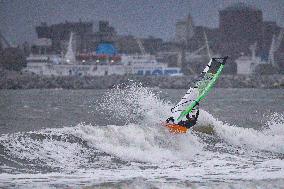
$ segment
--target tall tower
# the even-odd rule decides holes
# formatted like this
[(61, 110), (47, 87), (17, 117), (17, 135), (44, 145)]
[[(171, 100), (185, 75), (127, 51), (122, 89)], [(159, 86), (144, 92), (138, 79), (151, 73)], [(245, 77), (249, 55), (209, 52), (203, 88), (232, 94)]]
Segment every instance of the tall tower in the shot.
[(194, 34), (194, 26), (192, 18), (190, 14), (188, 14), (188, 16), (186, 20), (186, 39), (188, 43), (189, 41), (193, 36)]
[(176, 42), (185, 44), (187, 46), (188, 43), (191, 38), (193, 37), (194, 33), (194, 27), (191, 15), (189, 13), (187, 17), (188, 18), (181, 20), (177, 21), (176, 23), (175, 40)]

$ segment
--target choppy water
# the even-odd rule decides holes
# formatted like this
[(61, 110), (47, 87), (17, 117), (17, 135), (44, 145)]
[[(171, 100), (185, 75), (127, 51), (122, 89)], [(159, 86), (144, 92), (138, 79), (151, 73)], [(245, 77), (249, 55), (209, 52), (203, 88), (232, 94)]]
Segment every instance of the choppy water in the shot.
[(214, 131), (213, 136), (194, 131), (181, 135), (173, 135), (158, 124), (167, 117), (169, 109), (182, 95), (185, 90), (163, 90), (143, 88), (134, 84), (123, 89), (107, 90), (0, 90), (0, 187), (10, 187), (29, 188), (48, 187), (63, 188), (72, 187), (79, 188), (85, 186), (91, 187), (130, 188), (186, 188), (190, 187), (215, 188), (280, 188), (284, 186), (284, 90), (242, 89), (215, 89), (200, 106), (202, 110), (196, 127), (211, 126)]

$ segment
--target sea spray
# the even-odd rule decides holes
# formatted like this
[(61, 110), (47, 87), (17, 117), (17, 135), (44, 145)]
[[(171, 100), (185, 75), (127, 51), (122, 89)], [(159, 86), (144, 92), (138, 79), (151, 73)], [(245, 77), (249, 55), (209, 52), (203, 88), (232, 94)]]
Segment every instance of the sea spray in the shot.
[[(209, 126), (215, 131), (213, 135), (191, 130), (186, 135), (173, 135), (160, 125), (159, 119), (163, 120), (168, 116), (168, 112), (173, 104), (161, 99), (156, 89), (143, 88), (142, 86), (135, 87), (131, 85), (119, 89), (121, 99), (118, 93), (116, 100), (105, 101), (107, 106), (114, 107), (113, 112), (110, 114), (103, 108), (97, 110), (104, 113), (102, 119), (107, 117), (113, 120), (118, 116), (128, 121), (123, 124), (107, 124), (101, 125), (96, 122), (89, 124), (84, 123), (62, 128), (43, 129), (37, 131), (6, 134), (0, 136), (0, 183), (4, 183), (4, 186), (26, 186), (30, 183), (36, 183), (45, 184), (51, 187), (78, 186), (104, 183), (108, 182), (117, 183), (140, 178), (148, 182), (167, 183), (180, 182), (182, 187), (186, 188), (193, 182), (202, 187), (208, 183), (234, 182), (241, 183), (249, 181), (256, 185), (266, 178), (269, 182), (273, 179), (278, 179), (276, 183), (283, 183), (284, 167), (283, 160), (284, 156), (281, 150), (283, 131), (283, 116), (279, 113), (270, 119), (264, 124), (256, 125), (257, 129), (245, 129), (218, 120), (208, 112), (201, 110), (197, 125), (194, 127)], [(119, 112), (117, 107), (121, 108), (126, 112)], [(238, 100), (243, 100), (240, 94)], [(137, 113), (132, 116), (131, 112)], [(223, 119), (229, 118), (224, 115)], [(84, 115), (79, 114), (84, 119)], [(123, 103), (119, 104), (120, 99)]]
[(246, 128), (234, 126), (222, 123), (217, 121), (214, 123), (215, 127), (215, 131), (219, 137), (227, 142), (236, 146), (244, 147), (244, 148), (256, 151), (260, 150), (265, 151), (276, 153), (284, 154), (284, 122), (283, 115), (278, 113), (274, 113), (263, 127), (263, 130), (256, 130), (252, 128)]
[(157, 90), (155, 94), (151, 89), (142, 86), (142, 84), (133, 83), (129, 85), (120, 85), (115, 88), (108, 91), (98, 103), (97, 111), (108, 115), (108, 119), (122, 120), (126, 123), (133, 123), (133, 122), (145, 124), (149, 121), (149, 124), (153, 124), (165, 119), (167, 115), (167, 111), (169, 111), (171, 107), (169, 103), (159, 98), (158, 93), (161, 93)]

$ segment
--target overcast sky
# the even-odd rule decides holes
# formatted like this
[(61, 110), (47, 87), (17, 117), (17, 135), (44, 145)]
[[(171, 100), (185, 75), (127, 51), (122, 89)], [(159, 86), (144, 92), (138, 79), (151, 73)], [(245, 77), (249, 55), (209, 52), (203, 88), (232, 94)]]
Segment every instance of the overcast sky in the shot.
[(284, 27), (284, 0), (0, 0), (0, 29), (4, 35), (11, 43), (18, 44), (27, 41), (31, 41), (36, 39), (35, 27), (42, 22), (47, 22), (48, 25), (63, 22), (66, 20), (71, 21), (77, 21), (80, 19), (83, 21), (91, 21), (96, 22), (100, 20), (108, 20), (112, 26), (114, 26), (119, 34), (131, 34), (140, 37), (146, 37), (150, 35), (168, 40), (174, 37), (175, 25), (177, 20), (186, 17), (189, 12), (192, 15), (195, 25), (200, 25), (212, 27), (218, 27), (218, 11), (234, 3), (243, 2), (258, 8), (263, 11), (264, 20), (276, 21), (280, 26)]

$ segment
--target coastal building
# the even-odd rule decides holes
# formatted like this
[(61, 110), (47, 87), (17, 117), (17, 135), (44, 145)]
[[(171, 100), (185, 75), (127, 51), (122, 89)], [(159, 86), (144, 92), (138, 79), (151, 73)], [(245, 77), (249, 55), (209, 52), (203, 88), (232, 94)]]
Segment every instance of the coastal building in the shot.
[(240, 74), (247, 74), (245, 75), (254, 74), (276, 74), (280, 72), (281, 72), (281, 64), (278, 64), (274, 57), (275, 53), (276, 52), (277, 52), (281, 45), (284, 34), (284, 29), (283, 29), (279, 32), (278, 36), (273, 35), (270, 45), (270, 49), (268, 54), (268, 58), (266, 59), (260, 56), (256, 56), (257, 42), (250, 46), (251, 54), (251, 56), (245, 56), (243, 55), (236, 59), (237, 69), (237, 73)]
[(183, 43), (187, 44), (192, 37), (193, 37), (194, 33), (194, 26), (192, 18), (190, 14), (188, 14), (187, 18), (186, 18), (182, 20), (177, 21), (176, 23), (175, 40), (178, 43)]
[(180, 68), (174, 67), (168, 68), (167, 63), (158, 62), (155, 56), (146, 53), (141, 41), (137, 38), (141, 53), (137, 54), (118, 54), (114, 44), (104, 36), (100, 39), (104, 39), (97, 47), (96, 52), (86, 53), (80, 53), (75, 56), (74, 49), (76, 49), (74, 46), (74, 33), (70, 31), (67, 50), (64, 56), (60, 55), (44, 54), (48, 51), (46, 49), (51, 46), (50, 40), (38, 40), (42, 43), (37, 43), (40, 54), (31, 54), (27, 59), (27, 67), (23, 71), (31, 72), (35, 74), (49, 76), (92, 76), (115, 75), (122, 75), (131, 74), (144, 76), (147, 75), (164, 75), (168, 76), (173, 75), (180, 75), (181, 73)]
[(251, 53), (249, 47), (257, 41), (258, 48), (256, 50), (256, 54), (263, 51), (263, 31), (262, 33), (263, 18), (262, 11), (250, 5), (243, 3), (236, 3), (224, 9), (219, 11), (219, 31), (220, 35), (217, 41), (216, 46), (220, 54), (228, 55), (232, 61), (227, 64), (225, 72), (228, 70), (228, 73), (237, 73), (238, 68), (235, 60), (239, 58), (241, 53), (243, 57), (244, 56), (249, 56)]
[(114, 42), (116, 38), (117, 33), (116, 32), (114, 28), (115, 27), (110, 26), (108, 21), (99, 21), (99, 29), (94, 35), (94, 39), (100, 42)]
[[(74, 33), (74, 40), (76, 44), (76, 52), (80, 53), (87, 52), (91, 52), (96, 50), (97, 45), (103, 41), (112, 42), (115, 40), (117, 34), (113, 27), (109, 25), (109, 22), (105, 21), (100, 21), (95, 25), (91, 22), (81, 22), (83, 21), (75, 22), (70, 22), (66, 21), (65, 23), (54, 24), (49, 26), (45, 23), (43, 23), (39, 26), (36, 27), (36, 30), (38, 38), (46, 38), (52, 40), (52, 50), (57, 53), (61, 53), (66, 48), (68, 44), (66, 43), (69, 39), (70, 35), (70, 31)], [(93, 32), (93, 28), (97, 29)]]
[[(52, 43), (51, 48), (52, 53), (56, 53), (59, 54), (64, 53), (67, 48), (70, 35), (70, 31), (74, 33), (73, 42), (77, 48), (74, 50), (75, 54), (79, 54), (92, 53), (96, 51), (99, 44), (104, 43), (110, 43), (114, 44), (117, 48), (118, 53), (122, 53), (131, 54), (140, 53), (140, 49), (137, 43), (136, 37), (129, 35), (118, 35), (114, 27), (110, 25), (108, 21), (100, 21), (96, 23), (78, 21), (80, 22), (68, 22), (56, 24), (51, 25), (47, 25), (47, 23), (43, 23), (35, 28), (39, 39), (50, 39)], [(150, 36), (147, 38), (140, 38), (141, 41), (147, 53), (156, 54), (160, 49), (163, 44), (163, 40), (161, 39)]]
[(55, 24), (48, 26), (47, 23), (43, 23), (39, 26), (36, 27), (36, 30), (38, 38), (46, 38), (51, 40), (52, 42), (52, 50), (56, 53), (61, 53), (63, 49), (66, 49), (67, 44), (65, 43), (69, 40), (70, 34), (70, 32), (73, 32), (77, 35), (73, 37), (76, 39), (76, 44), (77, 48), (76, 51), (83, 52), (86, 48), (90, 48), (89, 45), (88, 47), (91, 36), (93, 32), (93, 23), (91, 22), (69, 22), (67, 21), (64, 23)]
[(31, 53), (34, 54), (48, 54), (52, 53), (52, 43), (51, 39), (47, 38), (39, 38), (35, 40), (32, 45)]
[(152, 54), (157, 54), (160, 50), (161, 52), (161, 49), (163, 45), (163, 40), (161, 38), (157, 38), (152, 36), (147, 37), (149, 38), (142, 38), (141, 40), (145, 49), (146, 52)]
[(275, 22), (271, 21), (264, 21), (262, 11), (250, 5), (243, 3), (237, 3), (224, 9), (219, 11), (219, 28), (220, 36), (219, 43), (223, 45), (218, 48), (225, 52), (225, 53), (229, 51), (230, 54), (235, 55), (241, 53), (250, 54), (249, 46), (257, 42), (258, 46), (257, 50), (257, 54), (264, 58), (268, 58), (268, 52), (270, 48), (273, 35), (277, 35), (281, 29)]
[[(119, 53), (126, 54), (131, 54), (140, 53), (141, 51), (139, 46), (137, 42), (137, 37), (130, 35), (117, 35), (115, 40), (114, 42), (116, 46)], [(139, 38), (139, 39), (143, 45), (146, 52), (152, 54), (157, 54), (161, 49), (164, 44), (163, 40), (161, 38), (157, 38), (152, 36), (150, 36), (146, 38)]]
[(238, 3), (219, 11), (219, 27), (223, 41), (227, 41), (236, 42), (243, 44), (243, 45), (250, 44), (257, 42), (261, 48), (262, 42), (262, 32), (263, 18), (262, 11), (251, 6), (243, 3)]
[[(218, 49), (221, 54), (228, 55), (232, 61), (226, 68), (230, 68), (231, 71), (236, 70), (237, 73), (242, 73), (246, 72), (248, 73), (257, 72), (254, 70), (270, 70), (269, 65), (261, 64), (264, 62), (271, 64), (276, 64), (280, 65), (278, 69), (280, 70), (284, 70), (284, 68), (281, 64), (282, 60), (279, 58), (284, 50), (284, 45), (281, 45), (280, 38), (275, 36), (279, 36), (281, 28), (275, 22), (269, 21), (264, 21), (262, 12), (260, 9), (244, 3), (237, 3), (224, 9), (219, 11), (219, 31), (220, 35), (217, 38), (214, 49)], [(257, 47), (255, 50), (255, 55), (256, 59), (252, 60), (251, 57), (251, 46), (257, 42)], [(274, 44), (272, 44), (274, 40), (279, 41)], [(266, 73), (276, 73), (273, 71), (269, 71)], [(274, 56), (277, 57), (274, 62)], [(261, 72), (265, 74), (265, 71)], [(247, 71), (243, 70), (247, 69)], [(257, 62), (259, 63), (252, 63)]]
[(237, 74), (245, 75), (249, 75), (255, 73), (255, 69), (258, 65), (265, 64), (267, 63), (263, 61), (262, 61), (260, 57), (256, 57), (256, 53), (257, 43), (256, 43), (250, 46), (251, 53), (251, 56), (246, 56), (243, 54), (238, 58), (235, 61), (237, 65)]
[(235, 61), (237, 65), (237, 74), (244, 75), (259, 74), (257, 75), (270, 74), (277, 74), (279, 73), (279, 69), (275, 66), (264, 61), (259, 57), (247, 56), (242, 55), (237, 59)]

